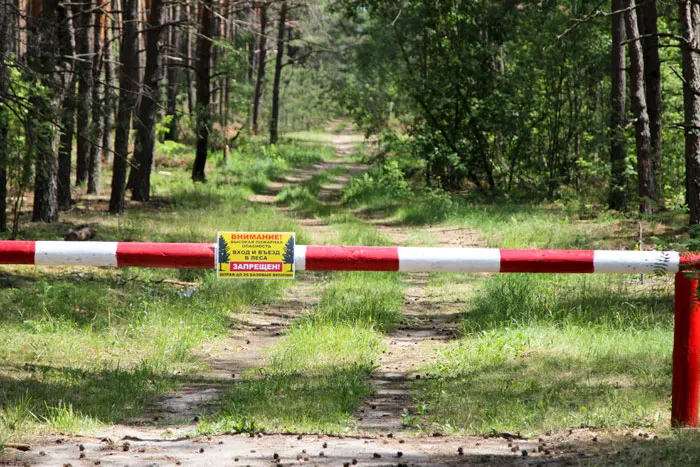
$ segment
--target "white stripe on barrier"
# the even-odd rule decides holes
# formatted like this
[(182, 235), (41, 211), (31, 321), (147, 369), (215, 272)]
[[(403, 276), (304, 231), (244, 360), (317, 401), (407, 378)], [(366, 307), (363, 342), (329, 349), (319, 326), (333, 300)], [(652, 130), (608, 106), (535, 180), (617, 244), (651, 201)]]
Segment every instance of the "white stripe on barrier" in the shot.
[(500, 272), (500, 249), (476, 248), (463, 249), (449, 248), (398, 247), (399, 271), (412, 272), (426, 271), (445, 272)]
[(117, 242), (90, 242), (89, 244), (82, 242), (48, 241), (37, 241), (35, 249), (35, 265), (70, 265), (93, 266), (117, 266), (116, 249), (117, 251)]
[(680, 257), (679, 253), (670, 251), (628, 251), (596, 250), (594, 253), (594, 273), (601, 273), (676, 273), (679, 269)]
[(294, 255), (295, 269), (299, 271), (306, 269), (306, 246), (296, 244), (294, 250)]

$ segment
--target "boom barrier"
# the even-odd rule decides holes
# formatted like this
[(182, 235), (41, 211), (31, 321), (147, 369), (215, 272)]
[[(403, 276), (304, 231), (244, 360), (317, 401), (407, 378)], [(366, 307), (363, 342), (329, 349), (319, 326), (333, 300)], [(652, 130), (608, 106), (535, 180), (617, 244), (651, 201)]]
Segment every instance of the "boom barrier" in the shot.
[[(532, 250), (464, 248), (382, 247), (297, 245), (294, 249), (294, 261), (296, 270), (325, 271), (371, 271), (533, 273), (604, 273), (637, 274), (642, 273), (675, 274), (673, 374), (672, 385), (672, 425), (698, 427), (698, 406), (700, 390), (700, 301), (698, 297), (698, 276), (695, 271), (700, 269), (700, 253), (681, 253), (669, 251), (555, 250)], [(37, 241), (0, 241), (0, 264), (147, 267), (215, 269), (216, 244), (204, 243), (89, 242)]]

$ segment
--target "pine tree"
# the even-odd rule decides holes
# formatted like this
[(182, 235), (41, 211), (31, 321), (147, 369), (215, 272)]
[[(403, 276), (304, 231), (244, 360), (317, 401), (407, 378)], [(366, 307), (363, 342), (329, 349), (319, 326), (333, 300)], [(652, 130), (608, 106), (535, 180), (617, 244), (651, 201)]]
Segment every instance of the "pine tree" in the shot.
[(221, 264), (228, 263), (230, 259), (230, 256), (228, 250), (228, 245), (226, 241), (223, 236), (220, 235), (218, 245), (218, 257), (219, 269), (221, 272)]
[[(287, 264), (292, 265), (294, 264), (294, 251), (295, 241), (294, 236), (291, 236), (287, 242), (284, 248), (283, 260), (283, 264)], [(292, 269), (290, 266), (290, 272)]]

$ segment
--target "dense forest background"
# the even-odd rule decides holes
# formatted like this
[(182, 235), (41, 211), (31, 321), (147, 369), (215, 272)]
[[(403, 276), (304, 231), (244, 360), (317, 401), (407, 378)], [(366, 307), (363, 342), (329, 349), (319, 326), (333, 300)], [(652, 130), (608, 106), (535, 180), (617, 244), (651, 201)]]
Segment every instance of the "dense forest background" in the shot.
[(136, 0), (0, 0), (0, 229), (15, 238), (23, 203), (31, 199), (33, 221), (54, 222), (79, 193), (109, 193), (109, 213), (123, 213), (126, 197), (145, 202), (151, 198), (150, 179), (159, 143), (191, 146), (193, 182), (204, 182), (214, 153), (225, 159), (228, 151), (247, 140), (265, 138), (273, 146), (285, 131), (315, 128), (335, 115), (349, 115), (377, 144), (373, 177), (390, 185), (418, 187), (425, 197), (459, 196), (480, 201), (579, 201), (624, 212), (653, 213), (679, 209), (689, 211), (689, 225), (700, 224), (700, 5), (688, 1), (612, 0), (611, 4), (581, 0), (517, 1), (512, 0), (440, 1), (338, 0), (334, 1)]

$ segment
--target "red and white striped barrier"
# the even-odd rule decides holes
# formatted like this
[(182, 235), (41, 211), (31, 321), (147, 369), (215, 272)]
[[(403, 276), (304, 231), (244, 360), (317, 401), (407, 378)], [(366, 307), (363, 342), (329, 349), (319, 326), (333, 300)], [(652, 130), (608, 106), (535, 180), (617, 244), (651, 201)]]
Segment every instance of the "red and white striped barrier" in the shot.
[[(295, 250), (295, 266), (297, 270), (334, 271), (476, 272), (567, 273), (650, 273), (675, 274), (675, 308), (672, 405), (672, 423), (676, 426), (698, 426), (698, 400), (700, 393), (700, 307), (698, 279), (685, 271), (700, 270), (700, 253), (655, 252), (588, 250), (525, 250), (470, 248), (367, 247), (353, 246), (312, 246), (296, 245)], [(77, 266), (151, 267), (215, 269), (216, 244), (172, 243), (25, 241), (0, 241), (0, 264), (70, 265)]]
[[(526, 250), (471, 248), (373, 247), (349, 246), (312, 246), (296, 245), (295, 250), (295, 266), (297, 270), (437, 272), (499, 272), (556, 273), (675, 273), (692, 265), (700, 259), (700, 255), (685, 254), (669, 251), (548, 250)], [(0, 264), (70, 265), (77, 266), (150, 267), (214, 269), (216, 244), (203, 243), (87, 242), (41, 241), (0, 241)]]

